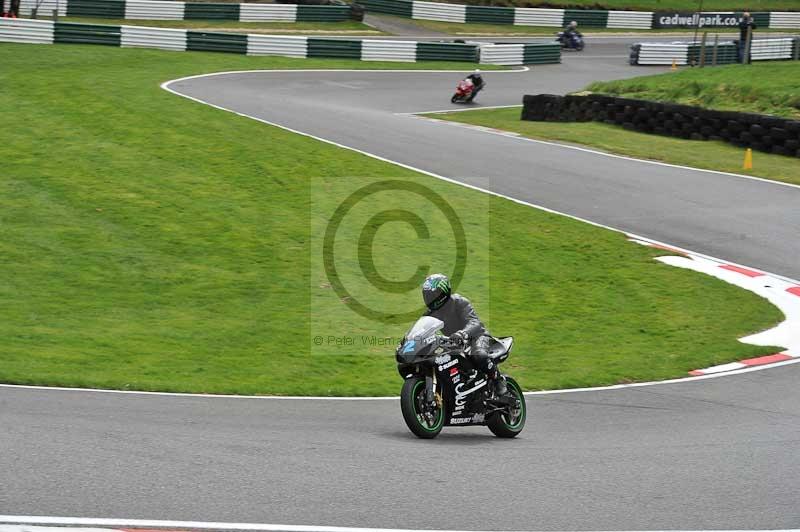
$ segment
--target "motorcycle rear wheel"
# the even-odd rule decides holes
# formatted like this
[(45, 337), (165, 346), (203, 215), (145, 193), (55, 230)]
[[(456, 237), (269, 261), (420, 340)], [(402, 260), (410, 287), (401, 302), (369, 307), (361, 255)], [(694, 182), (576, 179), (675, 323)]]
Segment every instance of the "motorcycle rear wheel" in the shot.
[[(444, 421), (444, 412), (441, 406), (437, 407), (431, 412), (425, 412), (425, 378), (414, 376), (405, 380), (401, 393), (401, 410), (407, 426), (417, 437), (424, 439), (433, 439), (441, 432)], [(432, 420), (428, 418), (426, 414), (432, 416)]]
[(523, 430), (526, 420), (527, 409), (524, 396), (520, 387), (516, 381), (510, 377), (506, 377), (508, 394), (512, 396), (519, 401), (520, 406), (517, 412), (512, 415), (496, 413), (487, 419), (487, 425), (493, 434), (502, 438), (514, 438)]

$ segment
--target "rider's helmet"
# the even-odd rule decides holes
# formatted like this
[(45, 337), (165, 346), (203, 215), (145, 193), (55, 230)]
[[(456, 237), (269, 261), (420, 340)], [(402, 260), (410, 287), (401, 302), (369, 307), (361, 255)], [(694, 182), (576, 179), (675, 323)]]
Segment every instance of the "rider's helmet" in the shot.
[(577, 28), (578, 24), (576, 21), (572, 21), (569, 23), (569, 27), (574, 29)]
[(433, 311), (439, 309), (447, 302), (450, 297), (452, 292), (450, 282), (447, 276), (440, 274), (433, 274), (428, 276), (422, 286), (422, 293), (425, 304), (429, 310)]

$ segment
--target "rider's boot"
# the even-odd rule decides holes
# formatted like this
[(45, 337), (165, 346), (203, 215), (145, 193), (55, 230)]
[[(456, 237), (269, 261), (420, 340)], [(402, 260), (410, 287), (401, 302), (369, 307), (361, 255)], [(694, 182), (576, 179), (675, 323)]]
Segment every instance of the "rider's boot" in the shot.
[(487, 375), (489, 383), (496, 397), (503, 397), (507, 392), (507, 386), (505, 377), (500, 372), (497, 366), (489, 362), (489, 371)]

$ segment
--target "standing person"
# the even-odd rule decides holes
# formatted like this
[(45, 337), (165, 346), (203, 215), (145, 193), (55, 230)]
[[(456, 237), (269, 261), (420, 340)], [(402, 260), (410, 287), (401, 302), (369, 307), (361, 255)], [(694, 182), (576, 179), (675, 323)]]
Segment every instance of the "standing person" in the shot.
[(739, 23), (740, 34), (740, 38), (738, 42), (738, 55), (739, 63), (751, 62), (750, 54), (748, 53), (745, 59), (745, 54), (749, 49), (752, 42), (753, 32), (757, 27), (752, 16), (749, 12), (744, 12), (742, 18)]

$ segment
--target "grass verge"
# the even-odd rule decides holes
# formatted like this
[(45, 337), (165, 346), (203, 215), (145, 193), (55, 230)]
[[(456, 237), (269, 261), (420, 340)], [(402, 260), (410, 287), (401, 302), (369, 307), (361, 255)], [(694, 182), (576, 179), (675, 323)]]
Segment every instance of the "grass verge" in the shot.
[(489, 127), (517, 133), (530, 138), (556, 141), (589, 147), (616, 154), (686, 166), (762, 177), (800, 185), (800, 159), (758, 152), (753, 152), (754, 166), (753, 170), (742, 170), (744, 150), (722, 142), (695, 141), (629, 131), (617, 126), (593, 122), (583, 123), (567, 123), (520, 121), (520, 107), (429, 115), (434, 118)]
[[(0, 107), (0, 122), (11, 132), (0, 145), (4, 165), (0, 188), (0, 381), (9, 383), (243, 394), (360, 395), (397, 394), (399, 383), (392, 354), (393, 348), (360, 341), (361, 336), (398, 337), (409, 324), (383, 325), (351, 313), (321, 273), (319, 238), (333, 210), (353, 188), (394, 177), (420, 184), (443, 196), (463, 219), (470, 251), (467, 274), (458, 289), (471, 298), (493, 332), (516, 335), (518, 345), (506, 368), (528, 389), (597, 385), (680, 376), (697, 367), (769, 353), (772, 349), (741, 344), (735, 338), (769, 327), (781, 319), (780, 312), (761, 298), (706, 276), (660, 264), (652, 259), (663, 252), (627, 243), (622, 235), (463, 188), (172, 95), (158, 87), (165, 80), (212, 71), (276, 68), (376, 68), (358, 61), (307, 60), (82, 46), (1, 45), (0, 82), (11, 105)], [(451, 268), (449, 248), (434, 234), (426, 241), (403, 223), (377, 228), (371, 246), (378, 271), (390, 280), (412, 277), (421, 256), (432, 270)], [(341, 255), (340, 275), (358, 280), (363, 246), (357, 223), (343, 230), (337, 245), (359, 244)], [(418, 305), (418, 290), (391, 295), (362, 285), (359, 297), (371, 307)], [(401, 194), (392, 194), (353, 214), (369, 219), (371, 207), (407, 206)], [(432, 64), (386, 66), (430, 68)]]
[(626, 80), (593, 83), (587, 89), (591, 91), (626, 97), (687, 104), (710, 108), (776, 115), (800, 120), (800, 63), (791, 61), (781, 62), (767, 62), (748, 65), (728, 65), (720, 67), (697, 69), (683, 69), (679, 72), (633, 78)]
[(74, 22), (78, 23), (158, 27), (214, 31), (264, 32), (289, 33), (342, 33), (356, 35), (380, 35), (384, 33), (357, 21), (327, 22), (244, 22), (228, 20), (144, 20), (67, 17), (58, 19), (64, 22)]

